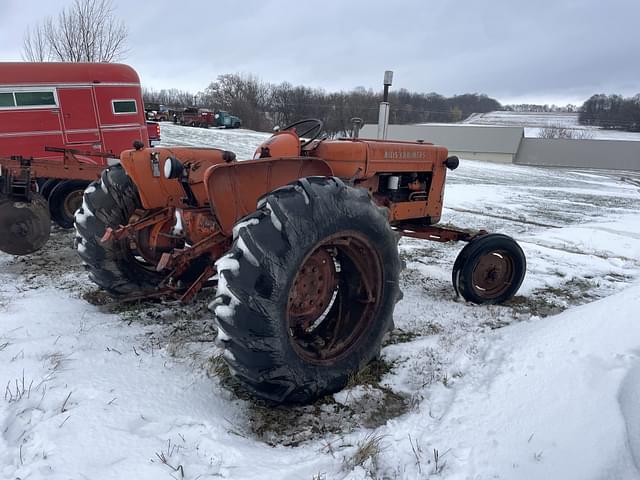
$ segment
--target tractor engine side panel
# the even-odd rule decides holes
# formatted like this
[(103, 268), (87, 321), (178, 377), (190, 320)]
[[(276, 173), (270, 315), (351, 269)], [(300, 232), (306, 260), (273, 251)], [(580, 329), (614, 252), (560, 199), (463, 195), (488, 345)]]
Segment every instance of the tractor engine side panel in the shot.
[(440, 220), (442, 210), (446, 169), (445, 164), (449, 151), (444, 147), (426, 143), (373, 140), (344, 140), (318, 142), (308, 154), (324, 159), (331, 167), (335, 175), (345, 179), (354, 179), (357, 186), (368, 189), (378, 204), (385, 206), (390, 209), (390, 219), (392, 223), (416, 219), (425, 219), (430, 225)]

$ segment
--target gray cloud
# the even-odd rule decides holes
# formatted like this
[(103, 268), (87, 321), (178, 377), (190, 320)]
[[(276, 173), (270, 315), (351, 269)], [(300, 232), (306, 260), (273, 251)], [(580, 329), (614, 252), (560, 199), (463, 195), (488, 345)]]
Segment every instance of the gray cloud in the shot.
[[(173, 87), (195, 91), (204, 89), (219, 74), (239, 72), (252, 73), (264, 80), (277, 83), (284, 81), (335, 90), (360, 86), (379, 88), (384, 69), (395, 70), (395, 87), (421, 91), (435, 91), (447, 95), (468, 92), (483, 92), (504, 101), (580, 102), (596, 92), (614, 92), (631, 95), (639, 92), (640, 64), (636, 59), (640, 46), (640, 34), (636, 25), (640, 12), (640, 4), (633, 0), (540, 0), (536, 1), (480, 0), (397, 0), (390, 2), (356, 0), (290, 3), (282, 0), (238, 0), (231, 2), (158, 0), (133, 2), (114, 0), (117, 12), (130, 27), (130, 53), (125, 61), (138, 70), (145, 85), (157, 88)], [(46, 15), (57, 12), (66, 2), (0, 0), (0, 60), (19, 59), (24, 28)]]

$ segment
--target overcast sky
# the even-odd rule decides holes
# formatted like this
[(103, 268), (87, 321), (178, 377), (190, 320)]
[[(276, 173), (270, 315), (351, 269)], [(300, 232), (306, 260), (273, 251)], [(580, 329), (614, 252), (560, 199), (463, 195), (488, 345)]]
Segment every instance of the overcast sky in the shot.
[[(418, 0), (370, 1), (329, 0), (303, 1), (267, 0), (156, 0), (150, 1), (114, 0), (116, 13), (129, 27), (129, 52), (124, 61), (136, 68), (145, 86), (201, 91), (221, 73), (253, 73), (263, 80), (276, 83), (284, 81), (332, 90), (348, 90), (360, 85), (380, 90), (384, 69), (394, 70), (394, 89), (403, 88), (421, 92), (433, 91), (446, 95), (474, 92), (485, 93), (504, 103), (523, 102), (550, 103), (581, 103), (593, 93), (633, 95), (640, 92), (640, 0)], [(71, 4), (71, 0), (0, 0), (0, 61), (20, 60), (25, 28)]]

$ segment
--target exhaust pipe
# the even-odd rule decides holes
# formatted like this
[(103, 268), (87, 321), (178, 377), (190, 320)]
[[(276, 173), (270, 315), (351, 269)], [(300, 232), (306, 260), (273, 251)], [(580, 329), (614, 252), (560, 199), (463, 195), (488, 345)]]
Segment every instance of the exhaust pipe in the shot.
[(389, 107), (388, 96), (389, 88), (392, 84), (393, 75), (393, 71), (385, 71), (384, 78), (384, 87), (383, 100), (380, 104), (379, 112), (378, 127), (377, 138), (380, 140), (386, 140), (387, 136), (388, 127), (389, 119)]

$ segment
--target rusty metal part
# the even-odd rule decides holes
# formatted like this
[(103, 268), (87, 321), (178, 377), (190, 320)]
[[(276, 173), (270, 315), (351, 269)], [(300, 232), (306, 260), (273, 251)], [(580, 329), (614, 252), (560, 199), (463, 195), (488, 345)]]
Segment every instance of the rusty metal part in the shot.
[(222, 254), (230, 245), (231, 239), (217, 232), (214, 233), (190, 247), (182, 249), (176, 249), (171, 252), (162, 254), (156, 268), (160, 271), (167, 269), (173, 270), (172, 276), (178, 277), (187, 270), (192, 261), (205, 254), (210, 254), (211, 258), (218, 259)]
[(473, 271), (471, 281), (471, 285), (474, 291), (479, 295), (486, 298), (494, 298), (503, 294), (512, 285), (515, 269), (513, 259), (509, 253), (501, 250), (497, 250), (488, 253), (480, 257)]
[(329, 306), (336, 287), (336, 272), (333, 257), (324, 249), (317, 249), (303, 264), (295, 279), (289, 298), (289, 313), (296, 318), (297, 323), (301, 324), (304, 330), (308, 330), (312, 324)]
[[(31, 178), (55, 178), (60, 179), (95, 180), (99, 177), (105, 167), (104, 165), (98, 165), (90, 161), (89, 157), (95, 156), (100, 157), (112, 158), (113, 154), (106, 154), (99, 152), (87, 152), (71, 149), (56, 149), (46, 146), (44, 150), (64, 153), (62, 162), (45, 159), (33, 159), (16, 156), (9, 158), (0, 158), (0, 166), (2, 166), (3, 176), (7, 176), (8, 173), (15, 178), (24, 178), (27, 170)], [(82, 161), (80, 157), (85, 157), (86, 161)]]
[(487, 230), (482, 230), (476, 231), (457, 229), (449, 227), (445, 227), (429, 225), (429, 226), (422, 225), (403, 222), (403, 223), (392, 225), (392, 228), (403, 235), (408, 237), (433, 241), (444, 243), (455, 241), (463, 241), (468, 242), (479, 236), (488, 234)]
[[(164, 223), (171, 221), (175, 218), (175, 209), (172, 207), (167, 207), (156, 212), (150, 215), (145, 216), (140, 220), (115, 229), (107, 227), (101, 241), (102, 243), (127, 238), (133, 238), (134, 234), (139, 231), (147, 228), (155, 224)], [(139, 218), (143, 215), (138, 215), (137, 218)]]
[(233, 226), (239, 219), (256, 210), (257, 200), (263, 195), (300, 178), (311, 176), (332, 176), (332, 170), (326, 162), (320, 159), (304, 157), (278, 158), (222, 164), (209, 168), (205, 176), (205, 182), (209, 198), (209, 202), (222, 232), (227, 235), (231, 235)]
[[(147, 262), (158, 272), (165, 271), (170, 272), (160, 284), (158, 288), (148, 292), (140, 292), (124, 298), (128, 300), (169, 295), (178, 297), (182, 302), (188, 302), (209, 280), (215, 272), (214, 260), (219, 258), (229, 246), (231, 241), (229, 237), (221, 235), (209, 209), (192, 209), (182, 212), (183, 229), (190, 240), (198, 239), (193, 245), (185, 248), (185, 236), (177, 236), (170, 233), (175, 223), (176, 212), (174, 207), (167, 207), (154, 212), (138, 210), (133, 214), (128, 225), (115, 229), (107, 228), (101, 242), (117, 241), (127, 239), (130, 249)], [(205, 266), (202, 272), (197, 272), (197, 277), (184, 280), (184, 275), (189, 271), (193, 272), (193, 262), (204, 256), (210, 259), (210, 265)]]
[(219, 230), (217, 223), (214, 218), (210, 208), (206, 207), (204, 208), (193, 208), (181, 210), (182, 225), (183, 227), (184, 235), (191, 244), (195, 244), (208, 237)]
[[(184, 238), (171, 233), (175, 224), (175, 215), (169, 214), (169, 218), (165, 221), (159, 221), (140, 229), (136, 230), (134, 234), (130, 239), (132, 250), (136, 251), (148, 262), (154, 265), (158, 263), (163, 253), (171, 251), (176, 248), (180, 248), (184, 247)], [(153, 212), (146, 212), (147, 215), (153, 215)]]
[(328, 237), (316, 246), (304, 260), (290, 290), (287, 312), (287, 324), (293, 348), (300, 357), (310, 363), (320, 365), (332, 365), (348, 354), (358, 341), (371, 327), (377, 313), (383, 289), (383, 267), (380, 257), (368, 238), (357, 231), (345, 231)]
[(73, 219), (75, 212), (79, 209), (82, 204), (83, 198), (83, 189), (79, 189), (71, 192), (66, 196), (63, 202), (63, 208), (65, 215), (69, 218)]
[(216, 272), (216, 268), (213, 259), (210, 264), (206, 266), (202, 273), (197, 278), (180, 297), (180, 301), (183, 303), (187, 303), (191, 301), (198, 291), (200, 291), (203, 287)]
[(49, 238), (51, 221), (48, 205), (45, 199), (37, 193), (32, 193), (31, 202), (14, 200), (5, 196), (0, 197), (0, 250), (13, 255), (25, 255), (36, 251), (43, 247)]

